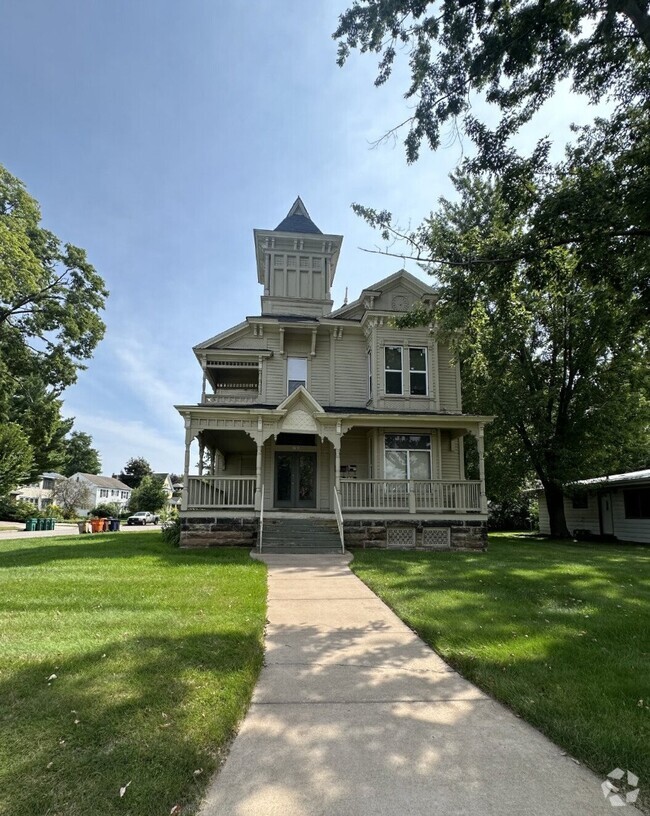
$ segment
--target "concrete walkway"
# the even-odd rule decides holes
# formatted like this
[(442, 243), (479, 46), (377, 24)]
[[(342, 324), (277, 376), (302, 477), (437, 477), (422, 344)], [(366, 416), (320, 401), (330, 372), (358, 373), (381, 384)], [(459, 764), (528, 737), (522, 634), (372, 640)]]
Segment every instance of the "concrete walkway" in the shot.
[(595, 816), (613, 813), (600, 788), (601, 780), (571, 760), (545, 738), (450, 669), (349, 570), (346, 556), (270, 556), (261, 558), (269, 565), (269, 593), (266, 661), (249, 710), (225, 764), (211, 784), (199, 816), (485, 816)]

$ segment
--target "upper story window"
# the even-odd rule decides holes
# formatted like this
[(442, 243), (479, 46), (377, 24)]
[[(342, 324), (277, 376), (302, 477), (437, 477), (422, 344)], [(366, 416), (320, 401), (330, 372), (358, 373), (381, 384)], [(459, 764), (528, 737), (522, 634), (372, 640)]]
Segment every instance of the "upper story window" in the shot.
[[(385, 355), (385, 394), (390, 395), (400, 395), (404, 393), (403, 383), (405, 378), (407, 383), (407, 394), (414, 396), (427, 396), (428, 389), (427, 348), (407, 348), (405, 356), (404, 349), (400, 346), (391, 347), (387, 346), (384, 351)], [(404, 356), (408, 362), (408, 368), (404, 377)]]
[(287, 395), (289, 395), (300, 386), (307, 387), (307, 359), (298, 357), (287, 357)]
[(385, 394), (402, 395), (403, 391), (402, 382), (402, 347), (386, 347), (385, 348)]
[(99, 494), (100, 498), (108, 498), (109, 494), (109, 493), (108, 489), (100, 489)]

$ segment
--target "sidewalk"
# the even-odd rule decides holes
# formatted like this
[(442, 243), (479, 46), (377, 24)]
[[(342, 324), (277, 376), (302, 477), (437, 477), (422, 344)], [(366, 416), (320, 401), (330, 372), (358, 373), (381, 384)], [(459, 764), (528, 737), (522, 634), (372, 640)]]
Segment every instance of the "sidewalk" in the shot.
[[(199, 816), (471, 816), (604, 816), (613, 810), (601, 793), (600, 779), (574, 762), (531, 727), (455, 673), (388, 609), (346, 566), (350, 556), (267, 556), (261, 557), (269, 566), (269, 593), (266, 661), (250, 708), (223, 768), (210, 785)], [(629, 816), (639, 812), (629, 806)]]

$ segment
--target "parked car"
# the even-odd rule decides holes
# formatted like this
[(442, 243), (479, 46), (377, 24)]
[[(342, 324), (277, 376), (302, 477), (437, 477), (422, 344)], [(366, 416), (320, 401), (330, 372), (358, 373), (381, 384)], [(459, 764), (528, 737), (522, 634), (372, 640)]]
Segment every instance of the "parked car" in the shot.
[(156, 524), (159, 522), (159, 516), (148, 511), (140, 511), (130, 516), (127, 520), (127, 525), (145, 525), (149, 523)]

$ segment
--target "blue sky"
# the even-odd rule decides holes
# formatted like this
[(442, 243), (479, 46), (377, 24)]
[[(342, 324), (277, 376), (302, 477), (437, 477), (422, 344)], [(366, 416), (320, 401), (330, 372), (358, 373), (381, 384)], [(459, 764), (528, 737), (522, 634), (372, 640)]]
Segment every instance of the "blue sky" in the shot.
[[(104, 316), (108, 332), (87, 368), (65, 395), (65, 414), (76, 418), (75, 429), (91, 433), (107, 474), (119, 471), (130, 456), (145, 456), (156, 471), (183, 469), (183, 425), (172, 405), (200, 399), (201, 375), (191, 347), (260, 310), (251, 230), (275, 228), (299, 193), (321, 230), (345, 235), (334, 291), (335, 305), (341, 305), (346, 285), (353, 299), (363, 287), (395, 271), (402, 263), (360, 251), (377, 245), (378, 237), (349, 209), (352, 201), (388, 209), (415, 226), (450, 189), (447, 177), (462, 153), (456, 143), (407, 167), (401, 142), (371, 149), (371, 143), (407, 115), (405, 67), (382, 89), (373, 88), (376, 59), (354, 54), (344, 69), (336, 67), (336, 43), (330, 38), (346, 0), (253, 0), (228, 3), (211, 0), (84, 0), (7, 0), (3, 3), (0, 71), (3, 81), (0, 160), (41, 204), (44, 225), (69, 242), (83, 247), (112, 292)], [(560, 144), (568, 137), (568, 122), (591, 119), (587, 106), (564, 91), (557, 96), (519, 139), (523, 146), (548, 133)], [(422, 276), (413, 263), (406, 268)]]

